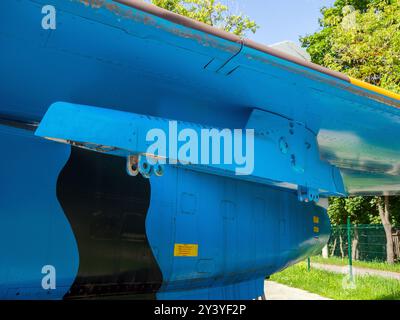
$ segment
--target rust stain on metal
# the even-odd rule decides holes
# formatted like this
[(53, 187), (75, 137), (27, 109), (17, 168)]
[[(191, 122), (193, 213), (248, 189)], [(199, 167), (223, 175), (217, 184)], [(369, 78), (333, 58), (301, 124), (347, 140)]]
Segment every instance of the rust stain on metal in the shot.
[[(114, 0), (131, 8), (125, 9), (119, 4), (104, 0), (70, 0), (82, 3), (86, 6), (90, 6), (94, 9), (99, 9), (103, 8), (122, 18), (146, 25), (151, 26), (182, 38), (194, 40), (204, 47), (211, 47), (217, 49), (222, 50), (231, 54), (237, 54), (243, 45), (265, 55), (265, 57), (257, 56), (253, 54), (244, 54), (245, 58), (249, 60), (253, 60), (295, 73), (307, 78), (328, 84), (367, 98), (398, 108), (400, 108), (400, 104), (383, 96), (380, 96), (372, 92), (371, 93), (355, 88), (351, 87), (349, 78), (345, 75), (325, 68), (309, 62), (301, 61), (273, 49), (254, 42), (247, 39), (242, 39), (234, 35), (207, 25), (179, 15), (141, 1), (125, 0)], [(273, 56), (284, 60), (305, 68), (309, 70), (300, 70), (273, 62), (268, 56)], [(336, 81), (324, 78), (321, 75), (309, 73), (310, 69), (343, 81), (343, 83)], [(172, 22), (176, 25), (170, 28), (164, 24), (158, 22), (156, 17)], [(226, 40), (226, 42), (221, 42), (221, 39)]]
[(92, 3), (88, 0), (74, 0), (82, 3), (95, 9), (99, 9), (104, 8), (108, 10), (118, 16), (126, 19), (135, 21), (135, 22), (154, 27), (161, 30), (165, 31), (182, 38), (188, 39), (192, 39), (196, 41), (200, 44), (205, 47), (211, 47), (225, 51), (229, 53), (233, 54), (237, 53), (239, 49), (237, 43), (230, 44), (232, 43), (221, 44), (218, 40), (211, 37), (207, 34), (197, 34), (191, 30), (186, 31), (182, 28), (172, 27), (174, 28), (169, 28), (157, 23), (156, 19), (152, 18), (148, 15), (142, 12), (138, 13), (131, 9), (123, 9), (120, 5), (113, 3), (108, 2), (104, 0), (92, 0)]
[[(277, 68), (285, 70), (291, 73), (297, 74), (303, 77), (323, 83), (352, 93), (356, 95), (365, 97), (380, 103), (383, 103), (392, 107), (400, 108), (400, 104), (383, 96), (380, 96), (372, 92), (371, 93), (361, 90), (357, 88), (351, 87), (351, 84), (345, 81), (341, 82), (324, 78), (317, 74), (313, 74), (308, 71), (310, 70), (301, 70), (283, 65), (272, 61), (266, 57), (257, 56), (253, 54), (244, 54), (246, 59), (260, 62), (264, 64), (270, 65)], [(313, 70), (318, 72), (318, 70), (307, 68)]]
[(81, 1), (85, 6), (89, 6), (90, 2), (90, 0), (83, 0)]
[(195, 40), (204, 47), (210, 47), (222, 50), (231, 54), (234, 54), (238, 52), (238, 43), (227, 43), (223, 44), (218, 40), (208, 34), (204, 34), (196, 33), (195, 30), (182, 28), (174, 26), (171, 28), (157, 22), (155, 18), (153, 18), (146, 13), (139, 10), (129, 9), (124, 9), (121, 5), (104, 0), (72, 0), (82, 3), (86, 6), (90, 6), (94, 9), (99, 9), (103, 8), (122, 18), (140, 23), (157, 28), (182, 38)]
[(398, 103), (383, 96), (381, 96), (378, 94), (371, 92), (367, 92), (353, 87), (347, 86), (349, 87), (345, 87), (346, 90), (360, 96), (363, 96), (378, 102), (383, 103), (392, 107), (394, 107), (400, 109), (400, 103)]
[(190, 29), (199, 31), (205, 34), (234, 43), (238, 43), (254, 49), (260, 52), (280, 58), (305, 67), (316, 70), (318, 71), (340, 79), (350, 83), (350, 79), (344, 74), (330, 70), (318, 65), (294, 57), (277, 50), (255, 42), (248, 39), (243, 39), (233, 34), (183, 16), (177, 14), (142, 1), (134, 0), (112, 0), (114, 1), (132, 7), (139, 11), (153, 15)]

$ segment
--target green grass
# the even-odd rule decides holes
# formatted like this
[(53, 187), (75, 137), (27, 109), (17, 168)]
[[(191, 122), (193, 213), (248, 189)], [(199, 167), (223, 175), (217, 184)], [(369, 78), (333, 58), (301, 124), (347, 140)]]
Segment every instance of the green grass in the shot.
[(307, 271), (306, 263), (302, 262), (271, 276), (271, 280), (293, 287), (301, 289), (333, 299), (340, 300), (400, 300), (400, 281), (392, 279), (388, 279), (375, 276), (360, 276), (355, 278), (355, 288), (350, 288), (342, 283), (348, 284), (345, 275), (330, 272), (322, 270), (314, 269)]
[[(367, 268), (379, 270), (395, 272), (399, 272), (400, 274), (400, 263), (390, 264), (383, 262), (373, 261), (369, 262), (365, 261), (353, 261), (353, 266), (363, 268)], [(328, 264), (344, 266), (348, 264), (348, 260), (347, 258), (343, 259), (336, 257), (322, 258), (322, 256), (313, 256), (315, 257), (311, 257), (311, 262), (319, 263), (324, 264)]]

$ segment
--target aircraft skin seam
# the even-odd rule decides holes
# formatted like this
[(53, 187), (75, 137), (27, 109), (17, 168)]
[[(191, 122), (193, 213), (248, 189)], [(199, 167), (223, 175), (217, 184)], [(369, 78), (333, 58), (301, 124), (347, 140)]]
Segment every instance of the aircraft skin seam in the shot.
[[(346, 82), (380, 95), (400, 101), (400, 95), (397, 94), (385, 89), (377, 87), (365, 82), (350, 77), (340, 72), (332, 70), (310, 62), (292, 56), (251, 40), (242, 38), (235, 35), (208, 25), (158, 7), (141, 1), (133, 0), (111, 0), (113, 1), (159, 17), (168, 21), (218, 37), (231, 42), (240, 43), (242, 47), (238, 55), (245, 46), (267, 54), (284, 60), (310, 69)], [(362, 91), (356, 94), (362, 94)], [(399, 108), (400, 106), (394, 106)]]

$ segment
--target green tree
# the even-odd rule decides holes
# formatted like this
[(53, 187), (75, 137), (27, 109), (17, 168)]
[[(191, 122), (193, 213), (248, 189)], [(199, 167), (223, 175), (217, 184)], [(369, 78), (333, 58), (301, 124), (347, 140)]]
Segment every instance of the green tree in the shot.
[[(372, 222), (377, 213), (374, 203), (371, 203), (372, 197), (367, 197), (355, 196), (357, 197), (339, 198), (330, 198), (329, 201), (328, 214), (333, 225), (342, 225), (346, 224), (347, 217), (350, 217), (353, 224), (367, 224)], [(359, 241), (358, 229), (354, 228), (352, 243), (352, 255), (354, 259), (358, 259), (359, 255), (358, 245)], [(339, 246), (342, 257), (344, 257), (343, 242), (343, 234), (339, 231)]]
[(245, 36), (247, 32), (252, 31), (254, 34), (258, 28), (257, 24), (247, 16), (241, 13), (237, 14), (232, 13), (228, 6), (216, 0), (151, 0), (152, 3), (158, 6), (168, 10), (188, 17), (235, 34), (239, 36)]
[(347, 218), (349, 215), (353, 224), (376, 224), (380, 223), (379, 217), (376, 205), (375, 197), (352, 196), (347, 198), (339, 198), (333, 197), (329, 199), (328, 215), (329, 215), (332, 225), (339, 225), (346, 224)]
[[(373, 206), (371, 202), (371, 197), (365, 197), (358, 196), (354, 197), (350, 197), (345, 200), (345, 209), (349, 214), (351, 220), (353, 224), (367, 224), (371, 222), (371, 216), (374, 216), (373, 210)], [(352, 247), (352, 258), (358, 261), (359, 257), (359, 235), (358, 228), (353, 228)]]
[[(346, 198), (335, 198), (333, 197), (329, 199), (328, 214), (330, 218), (331, 224), (335, 226), (339, 226), (345, 224), (348, 213), (345, 208), (346, 202)], [(330, 256), (333, 256), (338, 246), (342, 259), (345, 255), (345, 251), (343, 246), (344, 238), (343, 230), (340, 228), (336, 230), (335, 237), (333, 237), (334, 241), (330, 248), (331, 252)], [(339, 240), (339, 243), (336, 242)]]
[(332, 8), (325, 8), (321, 10), (323, 17), (320, 21), (321, 31), (300, 39), (303, 45), (311, 55), (313, 62), (344, 73), (353, 77), (385, 88), (400, 93), (400, 0), (372, 0), (354, 1), (337, 0)]
[[(400, 0), (337, 0), (331, 8), (323, 8), (321, 12), (323, 16), (320, 20), (321, 30), (313, 34), (299, 39), (310, 54), (313, 62), (344, 73), (350, 76), (393, 91), (400, 93)], [(351, 215), (354, 222), (366, 219), (366, 215), (360, 211), (367, 210), (369, 222), (377, 222), (377, 216), (384, 226), (387, 240), (387, 261), (393, 264), (392, 235), (392, 224), (399, 221), (400, 202), (398, 197), (384, 197), (368, 198), (356, 197), (351, 200), (331, 200), (330, 215), (335, 219), (344, 213), (340, 210), (345, 210)]]
[(348, 213), (345, 208), (346, 202), (346, 198), (337, 198), (333, 197), (329, 199), (328, 214), (332, 225), (336, 226), (345, 224), (347, 219)]

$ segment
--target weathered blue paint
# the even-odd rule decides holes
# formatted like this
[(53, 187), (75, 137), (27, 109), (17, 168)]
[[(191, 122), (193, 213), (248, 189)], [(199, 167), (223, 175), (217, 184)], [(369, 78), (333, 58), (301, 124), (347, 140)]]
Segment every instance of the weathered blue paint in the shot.
[[(151, 178), (151, 201), (146, 223), (147, 236), (163, 274), (163, 285), (157, 297), (163, 299), (251, 299), (263, 294), (263, 278), (321, 249), (328, 239), (330, 230), (329, 220), (324, 209), (312, 203), (300, 203), (295, 192), (271, 188), (265, 185), (168, 166), (164, 176)], [(56, 198), (56, 184), (58, 175), (68, 159), (70, 146), (34, 137), (32, 132), (1, 126), (0, 144), (4, 152), (1, 176), (8, 184), (2, 183), (0, 207), (1, 217), (1, 244), (2, 260), (0, 272), (1, 299), (60, 299), (67, 293), (76, 276), (79, 262), (77, 246), (69, 224)], [(57, 290), (43, 290), (41, 268), (48, 264), (53, 265), (57, 272)], [(174, 243), (194, 243), (199, 245), (199, 255), (195, 257), (173, 257)], [(319, 217), (318, 233), (314, 232), (314, 215)]]
[[(0, 116), (8, 119), (41, 121), (53, 102), (64, 101), (75, 104), (108, 108), (106, 113), (114, 118), (116, 110), (220, 128), (254, 128), (259, 134), (276, 124), (266, 113), (285, 118), (318, 139), (312, 146), (314, 163), (301, 175), (287, 170), (286, 159), (272, 158), (263, 165), (255, 164), (260, 175), (247, 181), (205, 171), (197, 173), (189, 168), (167, 166), (164, 177), (151, 177), (152, 193), (146, 224), (148, 238), (163, 274), (163, 283), (158, 298), (254, 298), (262, 294), (263, 278), (317, 251), (326, 243), (329, 232), (329, 223), (325, 210), (312, 203), (301, 203), (289, 185), (315, 186), (328, 194), (385, 192), (399, 192), (400, 176), (398, 169), (400, 141), (387, 138), (400, 136), (400, 102), (361, 90), (347, 82), (256, 50), (243, 43), (231, 42), (110, 1), (94, 1), (89, 5), (77, 0), (12, 0), (0, 2), (0, 84)], [(1, 126), (0, 137), (1, 156), (0, 210), (1, 220), (0, 297), (5, 298), (61, 298), (68, 290), (75, 278), (79, 262), (75, 238), (55, 196), (55, 182), (69, 155), (69, 146), (41, 139), (18, 129)], [(53, 263), (57, 269), (57, 289), (49, 293), (41, 288), (41, 266)], [(57, 12), (57, 30), (45, 30), (41, 28), (42, 5), (55, 5)], [(196, 243), (199, 247), (199, 257), (173, 257), (174, 243)], [(287, 190), (263, 184), (270, 173), (280, 175), (278, 182)], [(318, 235), (315, 231), (314, 216), (318, 217)], [(341, 170), (346, 185), (344, 191), (342, 179), (336, 168)], [(81, 130), (77, 138), (88, 136)], [(331, 168), (332, 176), (328, 177), (326, 168)], [(101, 122), (92, 128), (100, 130)], [(257, 160), (265, 159), (262, 153)]]
[[(146, 223), (148, 236), (156, 258), (163, 273), (163, 284), (157, 297), (161, 299), (252, 299), (263, 294), (265, 277), (310, 255), (317, 254), (328, 240), (330, 233), (330, 222), (325, 210), (313, 203), (305, 203), (299, 202), (295, 193), (278, 190), (264, 185), (171, 167), (167, 167), (164, 177), (151, 177), (152, 192), (151, 203)], [(174, 257), (174, 243), (199, 244), (199, 257)], [(314, 233), (314, 226), (319, 226), (319, 233)], [(319, 220), (318, 224), (313, 223), (316, 215)]]
[[(347, 82), (256, 50), (245, 45), (228, 41), (203, 32), (191, 29), (111, 1), (98, 1), (86, 6), (83, 1), (45, 0), (1, 1), (0, 39), (5, 44), (0, 53), (0, 94), (2, 101), (0, 113), (40, 120), (51, 104), (60, 101), (103, 107), (111, 107), (120, 110), (209, 125), (214, 127), (241, 128), (245, 126), (252, 110), (257, 109), (279, 114), (302, 124), (317, 134), (322, 158), (343, 169), (347, 192), (374, 192), (384, 185), (386, 191), (398, 192), (399, 176), (397, 170), (399, 141), (386, 138), (399, 136), (400, 110), (398, 101), (391, 99), (381, 100), (380, 96), (364, 90), (356, 90), (355, 86)], [(41, 26), (41, 6), (51, 4), (57, 8), (57, 30), (43, 30)], [(359, 187), (363, 174), (368, 186)], [(371, 176), (368, 172), (372, 166), (377, 177)]]
[[(69, 289), (76, 276), (79, 263), (79, 255), (73, 233), (56, 196), (56, 188), (58, 176), (69, 156), (70, 146), (50, 142), (36, 137), (30, 132), (0, 125), (1, 164), (0, 169), (0, 267), (0, 299), (61, 299)], [(45, 275), (41, 271), (44, 265), (52, 265), (56, 270), (56, 290), (44, 290), (42, 286), (42, 280)]]

